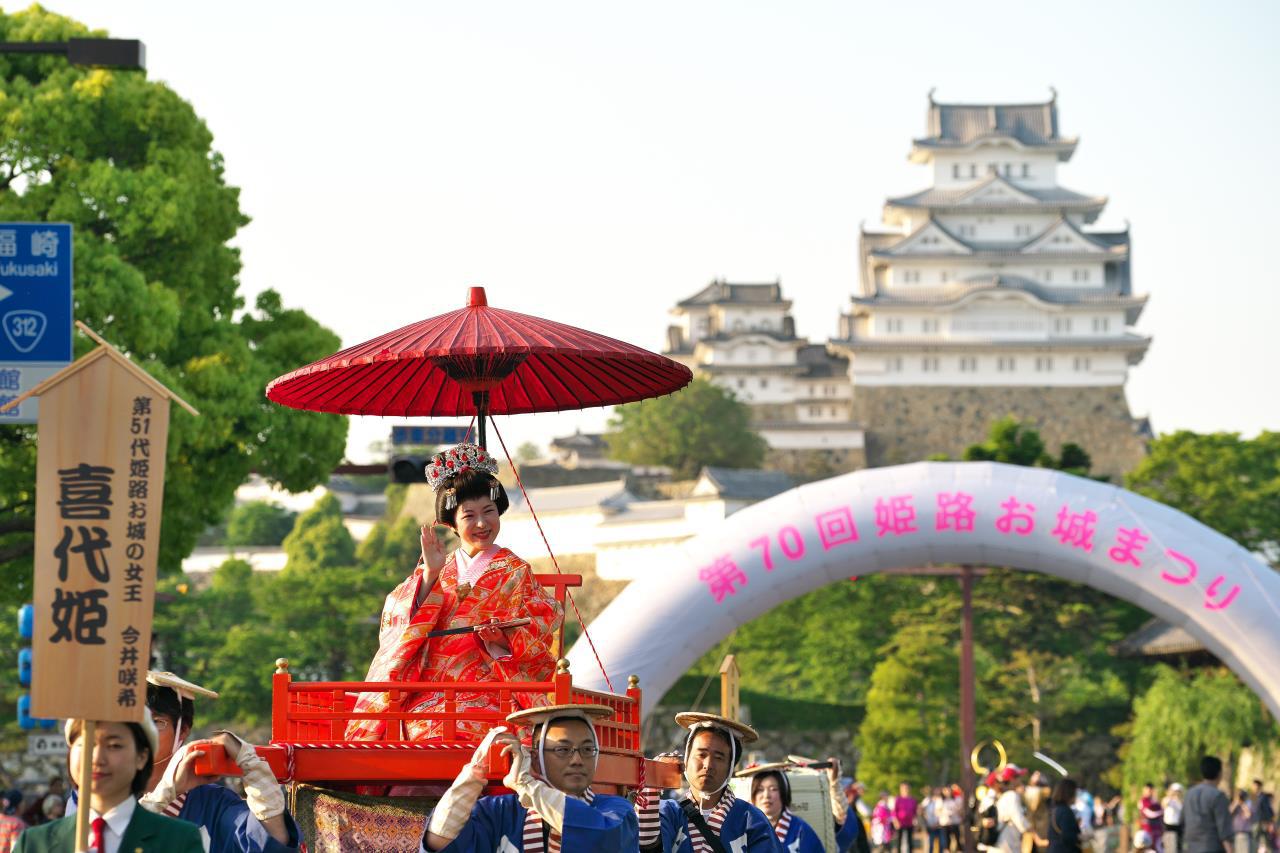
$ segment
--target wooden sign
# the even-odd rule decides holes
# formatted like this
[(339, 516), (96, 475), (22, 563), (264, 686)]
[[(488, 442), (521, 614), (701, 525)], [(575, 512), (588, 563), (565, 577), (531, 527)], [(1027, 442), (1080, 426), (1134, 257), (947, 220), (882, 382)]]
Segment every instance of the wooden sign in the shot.
[(31, 703), (33, 717), (140, 722), (145, 705), (170, 406), (177, 397), (109, 345), (104, 344), (30, 391), (40, 397), (37, 462), (33, 653)]
[(739, 688), (740, 672), (734, 655), (727, 655), (723, 660), (719, 671), (721, 679), (721, 708), (720, 715), (728, 719), (737, 721), (741, 719)]

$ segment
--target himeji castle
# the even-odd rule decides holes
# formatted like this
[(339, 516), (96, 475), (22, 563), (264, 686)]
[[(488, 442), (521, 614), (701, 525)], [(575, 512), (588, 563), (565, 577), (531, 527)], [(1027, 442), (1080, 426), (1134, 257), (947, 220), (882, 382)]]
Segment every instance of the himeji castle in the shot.
[[(1130, 233), (1093, 227), (1108, 198), (1060, 187), (1057, 168), (1074, 156), (1079, 140), (1060, 131), (1056, 95), (1046, 102), (1027, 104), (944, 104), (929, 100), (926, 135), (912, 142), (909, 159), (933, 170), (930, 188), (886, 201), (880, 227), (862, 230), (859, 243), (859, 279), (837, 333), (816, 356), (785, 322), (788, 303), (777, 293), (750, 292), (756, 303), (748, 307), (742, 286), (718, 282), (675, 307), (679, 323), (669, 333), (668, 349), (752, 402), (772, 426), (771, 447), (782, 437), (780, 416), (789, 410), (797, 424), (824, 421), (862, 449), (840, 460), (839, 467), (892, 464), (944, 454), (957, 458), (968, 445), (985, 440), (991, 421), (1010, 414), (1037, 426), (1052, 453), (1067, 440), (1081, 445), (1094, 457), (1094, 471), (1118, 475), (1142, 457), (1147, 426), (1131, 417), (1124, 391), (1129, 368), (1141, 361), (1151, 341), (1132, 329), (1147, 300), (1132, 289)], [(786, 339), (783, 351), (807, 354), (806, 361), (847, 367), (824, 401), (797, 358), (764, 359)], [(748, 317), (767, 314), (777, 329), (750, 326)], [(759, 342), (749, 362), (749, 339)]]

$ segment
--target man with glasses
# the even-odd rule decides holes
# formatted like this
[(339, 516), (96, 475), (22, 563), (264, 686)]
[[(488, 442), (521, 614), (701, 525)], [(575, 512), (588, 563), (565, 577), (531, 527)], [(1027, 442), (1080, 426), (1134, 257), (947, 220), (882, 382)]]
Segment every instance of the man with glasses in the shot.
[[(618, 797), (591, 792), (600, 747), (591, 721), (610, 717), (613, 711), (604, 705), (548, 705), (517, 712), (506, 718), (512, 725), (532, 727), (529, 749), (503, 727), (491, 731), (433, 810), (420, 846), (420, 851), (475, 851), (479, 853), (606, 853), (638, 851), (636, 815), (629, 801)], [(503, 753), (511, 758), (511, 767), (503, 782), (514, 794), (482, 797), (490, 746), (496, 742), (504, 745)]]

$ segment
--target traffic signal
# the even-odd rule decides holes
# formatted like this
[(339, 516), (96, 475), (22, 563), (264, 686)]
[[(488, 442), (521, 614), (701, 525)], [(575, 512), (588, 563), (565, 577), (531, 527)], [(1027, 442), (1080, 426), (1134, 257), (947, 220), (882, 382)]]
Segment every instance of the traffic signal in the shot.
[(393, 483), (422, 483), (427, 482), (425, 470), (429, 457), (420, 455), (399, 455), (391, 458), (388, 468), (389, 477)]
[[(28, 730), (38, 728), (53, 729), (57, 721), (50, 719), (37, 719), (32, 717), (30, 711), (30, 696), (24, 692), (19, 698), (17, 704), (17, 719), (21, 729)], [(34, 609), (32, 604), (26, 604), (18, 609), (18, 624), (20, 638), (25, 641), (31, 641), (34, 631)], [(18, 675), (20, 686), (29, 687), (31, 683), (32, 667), (32, 650), (28, 647), (24, 647), (19, 650), (18, 659)]]

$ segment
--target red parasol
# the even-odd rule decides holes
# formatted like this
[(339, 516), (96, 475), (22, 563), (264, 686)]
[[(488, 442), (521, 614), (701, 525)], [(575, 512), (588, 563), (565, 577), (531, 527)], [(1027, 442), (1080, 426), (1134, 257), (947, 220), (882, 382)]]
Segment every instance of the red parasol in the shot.
[(672, 393), (692, 381), (691, 370), (675, 361), (618, 340), (556, 322), (488, 306), (484, 287), (471, 287), (467, 307), (403, 327), (272, 380), (265, 392), (270, 400), (294, 408), (334, 413), (407, 417), (476, 416), (482, 437), (486, 415), (546, 412), (619, 404)]

